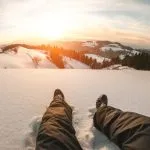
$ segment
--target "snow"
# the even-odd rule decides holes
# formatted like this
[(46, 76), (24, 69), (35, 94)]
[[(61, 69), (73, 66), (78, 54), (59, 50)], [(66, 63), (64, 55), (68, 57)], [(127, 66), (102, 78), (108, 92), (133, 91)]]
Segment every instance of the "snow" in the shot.
[(110, 51), (111, 50), (116, 52), (119, 51), (124, 51), (124, 49), (123, 49), (117, 44), (109, 44), (105, 46), (100, 49), (105, 52), (106, 51)]
[[(46, 55), (41, 52), (36, 50), (28, 49), (22, 47), (18, 47), (18, 52), (16, 53), (13, 51), (8, 51), (4, 53), (1, 53), (0, 56), (0, 68), (30, 68), (58, 68), (55, 65), (46, 58)], [(38, 65), (35, 64), (32, 59), (34, 59), (35, 58), (40, 60)]]
[(87, 42), (83, 42), (82, 45), (84, 47), (92, 47), (93, 48), (97, 46), (99, 44), (95, 41), (85, 41)]
[(131, 51), (127, 49), (125, 49), (125, 52), (129, 52), (130, 54)]
[(133, 52), (131, 53), (135, 55), (138, 54), (136, 55), (140, 54), (140, 52), (135, 50), (130, 51)]
[(63, 59), (65, 66), (65, 68), (70, 69), (89, 69), (91, 68), (87, 65), (81, 62), (71, 58), (64, 56), (63, 55)]
[(86, 54), (84, 55), (90, 57), (88, 58), (96, 59), (98, 63), (102, 63), (105, 59), (105, 61), (110, 61), (112, 60), (101, 56), (99, 56), (95, 54)]
[(20, 70), (6, 69), (0, 69), (0, 120), (1, 124), (0, 129), (0, 149), (9, 150), (14, 150), (19, 149), (24, 150), (28, 149), (33, 150), (35, 143), (35, 138), (38, 131), (38, 126), (39, 126), (41, 117), (45, 111), (51, 100), (53, 93), (56, 88), (60, 88), (64, 92), (67, 102), (74, 107), (74, 126), (77, 132), (77, 136), (84, 150), (117, 150), (118, 148), (112, 143), (100, 132), (95, 129), (92, 124), (92, 118), (94, 111), (96, 98), (100, 95), (104, 93), (108, 95), (109, 105), (128, 111), (133, 111), (150, 116), (150, 100), (149, 102), (150, 94), (149, 90), (150, 88), (150, 72), (146, 71), (126, 70), (119, 71), (111, 70), (69, 70), (27, 69)]
[(133, 68), (131, 68), (127, 66), (123, 66), (119, 64), (115, 64), (117, 65), (112, 65), (101, 70), (136, 70)]
[[(102, 49), (100, 50), (104, 52), (109, 51), (111, 50), (115, 52), (120, 51), (118, 52), (122, 51), (120, 52), (125, 52), (130, 56), (137, 55), (135, 54), (140, 54), (140, 52), (136, 50), (133, 50), (123, 49), (120, 45), (116, 44), (109, 44), (105, 46), (99, 49)], [(122, 55), (120, 55), (120, 57), (122, 60), (124, 56)]]
[(122, 60), (125, 58), (125, 55), (122, 54), (118, 57)]
[(118, 44), (114, 43), (108, 45), (111, 45), (109, 46), (116, 47), (120, 47)]

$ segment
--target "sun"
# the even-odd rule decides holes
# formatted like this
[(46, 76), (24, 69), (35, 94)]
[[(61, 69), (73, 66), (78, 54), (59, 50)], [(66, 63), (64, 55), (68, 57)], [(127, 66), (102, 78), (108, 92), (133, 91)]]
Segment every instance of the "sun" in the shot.
[(49, 38), (54, 40), (57, 39), (62, 38), (66, 31), (66, 27), (64, 22), (60, 22), (62, 21), (58, 19), (54, 19), (50, 21), (46, 21), (46, 24), (45, 24), (40, 27), (40, 31), (39, 31), (41, 35), (42, 36), (46, 38)]
[[(42, 18), (36, 26), (36, 33), (42, 37), (48, 39), (55, 40), (62, 39), (64, 37), (71, 31), (75, 28), (75, 23), (73, 19), (73, 16), (71, 15), (69, 15), (65, 13), (59, 13), (55, 14), (50, 14), (46, 15), (43, 17)], [(34, 28), (35, 30), (35, 27)]]

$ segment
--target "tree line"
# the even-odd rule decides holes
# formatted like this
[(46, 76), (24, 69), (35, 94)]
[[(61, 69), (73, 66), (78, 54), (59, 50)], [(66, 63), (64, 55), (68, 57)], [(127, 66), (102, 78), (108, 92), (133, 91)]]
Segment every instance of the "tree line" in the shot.
[(16, 46), (20, 46), (31, 49), (43, 50), (47, 55), (47, 59), (48, 59), (54, 63), (57, 67), (61, 68), (65, 68), (65, 65), (63, 60), (63, 56), (66, 56), (79, 61), (89, 66), (93, 69), (100, 69), (108, 67), (115, 64), (121, 64), (121, 65), (130, 67), (134, 68), (138, 70), (150, 70), (150, 56), (148, 53), (142, 52), (133, 56), (126, 55), (124, 59), (122, 61), (118, 56), (114, 58), (113, 58), (109, 61), (108, 61), (104, 59), (102, 63), (96, 61), (98, 60), (92, 58), (85, 55), (89, 51), (78, 51), (70, 49), (65, 49), (60, 47), (47, 45), (37, 45), (35, 46), (23, 44), (15, 44), (7, 46), (1, 50), (4, 50), (1, 52), (4, 52), (10, 49), (15, 49), (16, 51)]
[(124, 66), (128, 66), (134, 68), (138, 70), (150, 70), (150, 55), (147, 53), (142, 52), (142, 53), (134, 55), (135, 56), (126, 56), (121, 62), (122, 65)]

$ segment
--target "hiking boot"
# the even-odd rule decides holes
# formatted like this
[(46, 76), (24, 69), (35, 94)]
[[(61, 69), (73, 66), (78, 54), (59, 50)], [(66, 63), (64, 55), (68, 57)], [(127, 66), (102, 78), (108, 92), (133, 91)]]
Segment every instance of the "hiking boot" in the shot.
[(97, 99), (96, 103), (96, 107), (98, 110), (98, 108), (103, 106), (107, 106), (108, 102), (108, 99), (106, 95), (104, 94), (102, 95)]
[(54, 98), (57, 97), (59, 97), (64, 100), (64, 96), (63, 92), (59, 89), (56, 89), (54, 92)]

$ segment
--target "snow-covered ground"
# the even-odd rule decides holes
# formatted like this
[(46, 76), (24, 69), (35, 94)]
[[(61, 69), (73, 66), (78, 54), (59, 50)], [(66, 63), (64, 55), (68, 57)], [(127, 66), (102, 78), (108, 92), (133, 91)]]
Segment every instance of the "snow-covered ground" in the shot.
[(108, 67), (101, 69), (104, 70), (135, 70), (135, 69), (127, 66), (123, 66), (120, 64), (115, 64), (117, 65), (112, 65)]
[[(104, 52), (108, 51), (112, 50), (110, 51), (119, 52), (117, 51), (122, 52), (126, 52), (126, 54), (129, 54), (127, 55), (132, 56), (136, 54), (140, 54), (140, 52), (136, 50), (131, 50), (122, 48), (119, 44), (110, 44), (106, 45), (99, 49)], [(123, 56), (122, 54), (121, 56)]]
[(70, 69), (89, 69), (91, 68), (87, 65), (81, 62), (71, 58), (64, 56), (63, 59), (65, 66), (65, 68)]
[(119, 56), (120, 60), (123, 60), (125, 57), (126, 56), (122, 54)]
[(83, 42), (82, 45), (82, 46), (87, 47), (92, 47), (93, 48), (97, 46), (99, 44), (95, 41), (85, 41), (87, 42)]
[(150, 72), (145, 71), (127, 70), (120, 71), (96, 70), (49, 70), (47, 69), (39, 70), (26, 69), (20, 70), (0, 69), (0, 124), (1, 122), (0, 131), (0, 149), (5, 150), (24, 150), (28, 149), (33, 150), (35, 143), (35, 137), (41, 117), (45, 111), (51, 100), (53, 93), (56, 88), (60, 88), (64, 92), (67, 102), (71, 105), (75, 107), (74, 112), (74, 125), (77, 132), (77, 136), (84, 150), (117, 150), (117, 147), (112, 143), (101, 133), (94, 128), (92, 124), (92, 119), (93, 109), (91, 109), (95, 107), (95, 101), (99, 95), (104, 93), (108, 95), (109, 105), (122, 109), (126, 111), (134, 111), (146, 115), (150, 116), (150, 108), (149, 110), (150, 102), (150, 91), (149, 93), (150, 85)]
[[(8, 51), (4, 53), (0, 54), (0, 68), (6, 68), (4, 69), (13, 68), (57, 68), (56, 65), (49, 61), (46, 57), (46, 55), (41, 52), (36, 50), (28, 49), (22, 47), (18, 47), (18, 49), (17, 53), (13, 51)], [(38, 59), (39, 61), (38, 65), (32, 60), (34, 59)]]
[(133, 53), (131, 54), (137, 55), (135, 54), (139, 55), (141, 53), (138, 51), (134, 50), (130, 51)]
[(96, 59), (98, 63), (102, 63), (105, 59), (105, 61), (110, 61), (112, 60), (101, 56), (99, 56), (95, 54), (86, 54), (84, 55), (90, 57), (88, 58)]
[[(34, 68), (54, 68), (52, 69), (59, 68), (56, 65), (49, 60), (47, 59), (46, 54), (42, 53), (41, 51), (20, 47), (17, 49), (17, 53), (11, 50), (7, 51), (8, 52), (2, 53), (0, 55), (0, 68), (8, 69), (15, 68)], [(69, 58), (64, 56), (63, 59), (63, 60), (65, 64), (65, 68), (70, 69), (89, 69), (91, 68), (87, 65), (81, 62), (74, 59)], [(39, 60), (37, 65), (36, 60)], [(36, 59), (35, 61), (33, 60)]]
[(105, 52), (106, 51), (107, 51), (111, 50), (116, 52), (117, 51), (123, 51), (125, 50), (121, 48), (120, 45), (116, 44), (109, 44), (105, 46), (100, 49)]

